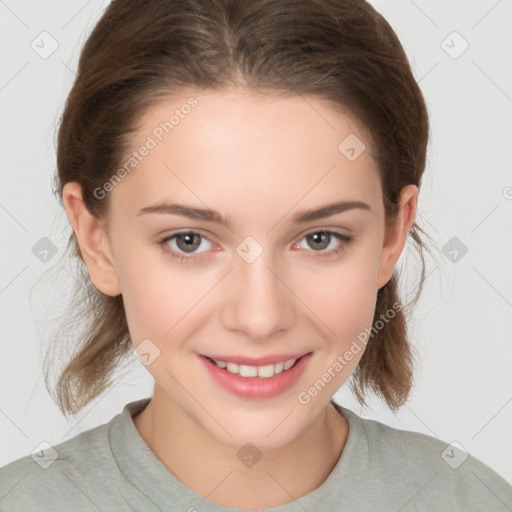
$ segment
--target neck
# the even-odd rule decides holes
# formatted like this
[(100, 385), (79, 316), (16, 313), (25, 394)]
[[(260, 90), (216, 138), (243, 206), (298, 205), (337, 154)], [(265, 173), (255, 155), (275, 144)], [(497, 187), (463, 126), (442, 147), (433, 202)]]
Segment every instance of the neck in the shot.
[(241, 509), (270, 508), (292, 501), (313, 491), (325, 481), (339, 460), (348, 436), (348, 423), (330, 403), (326, 406), (299, 436), (286, 445), (272, 450), (266, 450), (256, 465), (245, 469), (236, 456), (238, 450), (219, 443), (181, 409), (168, 400), (157, 386), (150, 402), (141, 413), (133, 417), (134, 424), (141, 436), (164, 466), (182, 483), (199, 494), (220, 505)]

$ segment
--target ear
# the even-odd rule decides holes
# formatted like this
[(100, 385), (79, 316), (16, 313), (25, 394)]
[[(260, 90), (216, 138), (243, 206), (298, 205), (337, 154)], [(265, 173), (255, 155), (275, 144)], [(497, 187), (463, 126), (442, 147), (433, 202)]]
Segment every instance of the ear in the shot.
[(393, 271), (406, 243), (408, 234), (415, 221), (419, 189), (416, 186), (411, 184), (402, 188), (400, 196), (400, 204), (398, 217), (388, 222), (381, 253), (378, 276), (378, 289), (390, 281)]
[(84, 260), (88, 268), (91, 280), (96, 288), (101, 292), (110, 296), (115, 296), (121, 293), (120, 284), (114, 266), (109, 239), (101, 221), (89, 212), (83, 200), (81, 185), (76, 182), (65, 183), (63, 190), (63, 201), (67, 216), (76, 236)]

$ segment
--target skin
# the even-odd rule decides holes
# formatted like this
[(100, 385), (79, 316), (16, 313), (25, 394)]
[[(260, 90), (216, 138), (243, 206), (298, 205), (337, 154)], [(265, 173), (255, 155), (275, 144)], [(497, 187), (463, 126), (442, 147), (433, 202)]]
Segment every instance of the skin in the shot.
[[(67, 183), (63, 191), (64, 204), (95, 287), (110, 296), (122, 294), (134, 347), (148, 337), (161, 353), (147, 368), (155, 380), (154, 394), (147, 408), (133, 419), (137, 430), (158, 458), (185, 485), (220, 505), (246, 509), (275, 507), (311, 492), (324, 482), (340, 458), (348, 436), (348, 423), (328, 402), (348, 378), (364, 353), (362, 349), (306, 406), (298, 402), (298, 393), (308, 389), (349, 347), (358, 334), (372, 325), (377, 290), (389, 281), (415, 218), (418, 190), (413, 184), (402, 188), (399, 217), (386, 225), (381, 186), (370, 140), (355, 118), (339, 113), (323, 100), (310, 96), (257, 95), (237, 88), (193, 93), (199, 104), (109, 193), (110, 214), (104, 223), (86, 211), (78, 183)], [(314, 353), (299, 381), (281, 395), (270, 399), (242, 399), (219, 387), (204, 369), (197, 354), (229, 354), (256, 357), (273, 354), (310, 352)], [(161, 213), (137, 215), (140, 209), (163, 200), (217, 210), (233, 223), (231, 230), (219, 224)], [(132, 139), (132, 151), (140, 147), (154, 128), (193, 94), (189, 91), (157, 103), (145, 112)], [(205, 237), (192, 254), (203, 258), (180, 263), (164, 252), (157, 240), (182, 230), (194, 230)], [(341, 200), (360, 200), (370, 205), (370, 211), (352, 210), (296, 226), (290, 220), (296, 213)], [(236, 247), (249, 235), (263, 247), (263, 253), (250, 265), (236, 253)], [(351, 133), (365, 143), (366, 149), (355, 161), (349, 161), (337, 146)], [(250, 469), (240, 462), (236, 452), (249, 441), (261, 451), (263, 457)], [(306, 235), (328, 229), (353, 237), (348, 244), (333, 237), (322, 246)], [(186, 256), (186, 245), (175, 238), (166, 245)], [(344, 245), (345, 251), (325, 257), (319, 255)]]

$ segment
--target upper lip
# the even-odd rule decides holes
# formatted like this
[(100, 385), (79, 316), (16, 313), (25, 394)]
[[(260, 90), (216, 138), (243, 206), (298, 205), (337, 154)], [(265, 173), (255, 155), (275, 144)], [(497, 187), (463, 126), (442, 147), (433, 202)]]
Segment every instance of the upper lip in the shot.
[(262, 366), (284, 362), (291, 359), (297, 359), (307, 354), (308, 353), (296, 353), (294, 354), (279, 354), (269, 355), (258, 358), (253, 358), (244, 356), (222, 355), (212, 355), (202, 354), (206, 357), (216, 360), (222, 361), (227, 363), (228, 362), (250, 366)]

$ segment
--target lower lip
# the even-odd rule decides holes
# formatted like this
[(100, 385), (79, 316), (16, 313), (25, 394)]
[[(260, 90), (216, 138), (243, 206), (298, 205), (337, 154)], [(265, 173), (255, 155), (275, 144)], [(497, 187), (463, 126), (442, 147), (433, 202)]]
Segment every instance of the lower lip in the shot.
[(231, 373), (225, 369), (221, 368), (204, 356), (199, 357), (215, 381), (225, 389), (237, 396), (245, 398), (270, 398), (278, 396), (293, 385), (300, 377), (304, 371), (312, 353), (308, 353), (300, 358), (290, 369), (282, 372), (270, 378), (246, 377)]

